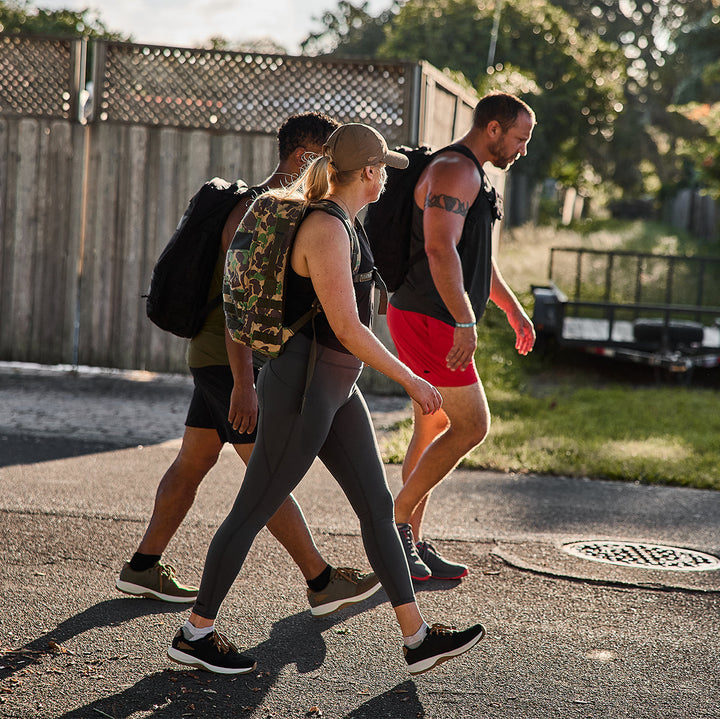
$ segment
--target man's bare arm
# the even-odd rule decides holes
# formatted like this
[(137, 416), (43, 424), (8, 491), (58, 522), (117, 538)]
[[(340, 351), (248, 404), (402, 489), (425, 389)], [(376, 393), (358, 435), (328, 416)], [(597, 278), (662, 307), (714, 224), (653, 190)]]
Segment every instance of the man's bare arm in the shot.
[(477, 344), (474, 312), (464, 287), (462, 267), (457, 247), (461, 237), (466, 217), (479, 188), (479, 176), (473, 164), (463, 158), (458, 158), (431, 167), (420, 189), (424, 192), (423, 228), (425, 240), (425, 248), (433, 281), (441, 298), (456, 322), (472, 326), (455, 328), (453, 346), (445, 359), (450, 370), (464, 369), (471, 363)]
[(252, 204), (252, 198), (239, 201), (229, 215), (222, 230), (221, 241), (224, 252), (227, 252), (238, 227)]
[(494, 258), (492, 264), (492, 273), (490, 299), (505, 312), (509, 322), (516, 335), (515, 347), (519, 354), (524, 355), (528, 354), (533, 348), (536, 336), (534, 327), (519, 301), (502, 276)]
[(469, 210), (470, 204), (450, 195), (444, 194), (437, 194), (429, 193), (425, 202), (425, 209), (433, 207), (449, 212), (457, 214), (465, 218)]

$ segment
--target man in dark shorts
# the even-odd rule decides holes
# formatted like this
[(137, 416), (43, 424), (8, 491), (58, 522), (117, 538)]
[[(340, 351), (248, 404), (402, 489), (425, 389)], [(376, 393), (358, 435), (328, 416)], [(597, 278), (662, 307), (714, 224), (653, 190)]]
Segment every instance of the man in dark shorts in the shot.
[[(135, 554), (124, 566), (116, 582), (116, 588), (125, 593), (179, 603), (195, 602), (198, 588), (181, 584), (176, 577), (174, 568), (161, 561), (162, 555), (193, 503), (200, 483), (215, 464), (225, 442), (231, 443), (246, 465), (255, 443), (255, 432), (245, 433), (244, 427), (234, 428), (228, 418), (233, 392), (254, 392), (253, 377), (244, 377), (246, 387), (235, 386), (226, 348), (227, 336), (222, 305), (210, 314), (201, 331), (190, 341), (187, 356), (195, 387), (188, 413), (180, 452), (158, 485), (152, 517)], [(284, 547), (303, 573), (308, 585), (308, 597), (313, 615), (324, 615), (370, 596), (381, 586), (374, 574), (363, 574), (352, 568), (333, 568), (325, 561), (317, 549), (301, 510), (291, 494), (266, 526)], [(262, 189), (277, 188), (290, 183), (313, 158), (322, 153), (322, 145), (339, 123), (326, 115), (311, 112), (290, 117), (278, 131), (279, 163), (274, 172), (261, 185)], [(252, 201), (251, 197), (240, 201), (230, 214), (222, 233), (221, 247), (211, 283), (209, 298), (221, 293), (225, 255), (238, 225)]]
[(535, 124), (534, 112), (523, 102), (510, 94), (492, 93), (482, 98), (474, 109), (473, 125), (466, 135), (436, 155), (422, 173), (415, 187), (410, 256), (422, 257), (411, 266), (402, 286), (394, 293), (388, 313), (388, 325), (400, 359), (417, 374), (436, 386), (444, 397), (441, 411), (425, 416), (414, 406), (414, 428), (403, 466), (403, 487), (396, 499), (395, 516), (414, 580), (457, 579), (467, 575), (467, 566), (444, 559), (430, 542), (423, 538), (422, 523), (432, 489), (442, 481), (466, 454), (483, 441), (491, 425), (487, 400), (473, 359), (477, 346), (476, 322), (480, 319), (489, 298), (505, 312), (516, 335), (516, 350), (523, 356), (533, 349), (535, 337), (534, 326), (499, 272), (492, 254), (492, 224), (501, 217), (501, 202), (481, 167), (487, 162), (505, 171), (519, 156), (524, 156)]

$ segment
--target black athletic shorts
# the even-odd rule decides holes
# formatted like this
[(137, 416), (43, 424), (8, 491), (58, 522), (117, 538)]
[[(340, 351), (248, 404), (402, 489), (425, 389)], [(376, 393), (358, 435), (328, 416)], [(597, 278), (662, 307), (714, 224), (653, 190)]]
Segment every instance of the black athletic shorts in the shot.
[[(233, 376), (229, 365), (215, 365), (197, 368), (190, 368), (195, 386), (185, 423), (187, 427), (216, 429), (221, 441), (233, 444), (250, 444), (256, 442), (256, 430), (249, 434), (236, 432), (228, 421), (230, 399), (233, 386)], [(258, 370), (254, 369), (256, 381)]]

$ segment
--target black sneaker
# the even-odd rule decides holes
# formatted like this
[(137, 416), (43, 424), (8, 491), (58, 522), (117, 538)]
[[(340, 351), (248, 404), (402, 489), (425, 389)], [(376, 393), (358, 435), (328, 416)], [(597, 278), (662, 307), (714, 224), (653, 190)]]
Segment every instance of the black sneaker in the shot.
[(481, 640), (485, 636), (485, 631), (482, 625), (478, 624), (465, 630), (460, 631), (454, 628), (435, 623), (429, 630), (423, 642), (416, 649), (403, 648), (407, 664), (411, 674), (418, 674), (428, 671), (443, 662), (465, 653)]
[(452, 562), (441, 556), (440, 554), (431, 542), (427, 540), (422, 540), (416, 543), (416, 547), (419, 556), (426, 565), (430, 568), (433, 578), (440, 579), (451, 580), (460, 579), (467, 576), (469, 570), (467, 566), (463, 564)]
[(223, 635), (216, 631), (198, 640), (193, 641), (186, 639), (182, 628), (180, 628), (173, 639), (172, 643), (167, 652), (170, 659), (180, 664), (192, 666), (212, 672), (222, 674), (241, 674), (253, 671), (256, 667), (256, 661), (250, 657), (240, 654), (235, 646)]
[(411, 577), (416, 580), (423, 581), (430, 579), (432, 572), (425, 562), (419, 556), (413, 537), (412, 528), (409, 523), (398, 523), (397, 528), (407, 560)]

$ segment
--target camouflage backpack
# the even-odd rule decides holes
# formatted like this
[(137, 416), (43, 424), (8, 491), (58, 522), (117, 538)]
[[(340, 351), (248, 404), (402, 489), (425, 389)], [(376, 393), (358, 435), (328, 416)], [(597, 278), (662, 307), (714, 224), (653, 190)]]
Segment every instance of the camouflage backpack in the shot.
[(227, 327), (233, 340), (245, 344), (260, 354), (270, 357), (279, 356), (286, 342), (322, 309), (317, 299), (308, 311), (290, 326), (286, 326), (284, 321), (286, 277), (293, 242), (298, 228), (309, 212), (318, 208), (342, 220), (352, 242), (353, 281), (366, 281), (373, 274), (357, 275), (361, 257), (358, 236), (346, 216), (333, 202), (323, 201), (307, 205), (297, 200), (280, 200), (270, 195), (262, 195), (253, 204), (245, 218), (255, 216), (255, 229), (251, 232), (241, 224), (227, 252), (223, 285), (223, 301)]

